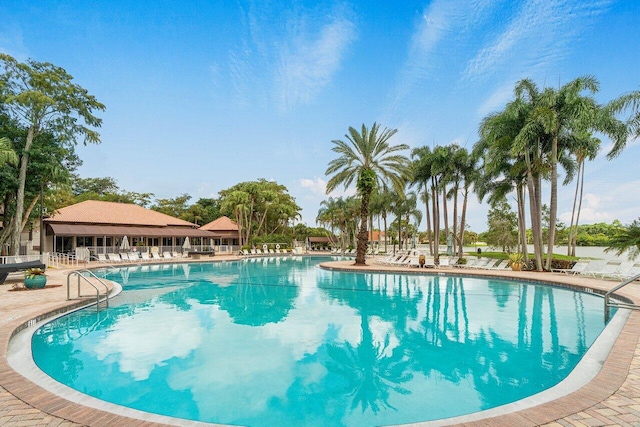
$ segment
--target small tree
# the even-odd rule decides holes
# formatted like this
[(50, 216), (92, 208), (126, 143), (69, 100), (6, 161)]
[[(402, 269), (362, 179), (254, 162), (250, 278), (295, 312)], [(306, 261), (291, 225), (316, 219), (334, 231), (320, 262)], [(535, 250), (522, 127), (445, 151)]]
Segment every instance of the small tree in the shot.
[(487, 243), (493, 246), (502, 248), (503, 252), (511, 252), (512, 249), (517, 246), (518, 240), (517, 228), (518, 222), (516, 213), (512, 211), (506, 200), (502, 199), (493, 203), (491, 208), (488, 213), (488, 223), (489, 229), (486, 234)]
[(74, 78), (63, 69), (49, 63), (43, 63), (30, 60), (23, 64), (7, 54), (0, 54), (0, 101), (8, 115), (27, 128), (27, 134), (24, 146), (20, 155), (19, 182), (12, 234), (13, 255), (18, 255), (23, 221), (26, 177), (30, 151), (35, 137), (44, 131), (51, 132), (61, 144), (76, 144), (78, 138), (83, 138), (83, 143), (100, 143), (99, 135), (93, 128), (101, 126), (101, 120), (93, 115), (94, 110), (104, 110), (105, 106), (99, 102), (83, 88), (71, 82)]

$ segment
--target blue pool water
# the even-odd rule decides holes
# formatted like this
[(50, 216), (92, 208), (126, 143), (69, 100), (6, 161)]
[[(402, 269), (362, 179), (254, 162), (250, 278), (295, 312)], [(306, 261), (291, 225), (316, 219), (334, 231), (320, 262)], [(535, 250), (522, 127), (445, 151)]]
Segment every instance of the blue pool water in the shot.
[(104, 276), (124, 284), (124, 292), (112, 301), (109, 309), (98, 312), (92, 307), (56, 319), (37, 330), (32, 339), (33, 358), (39, 367), (54, 379), (91, 396), (131, 408), (186, 419), (251, 426), (297, 425), (312, 426), (355, 426), (400, 424), (456, 416), (494, 407), (527, 397), (557, 384), (569, 374), (604, 327), (602, 300), (595, 296), (564, 289), (493, 279), (415, 275), (347, 273), (320, 269), (317, 264), (330, 258), (288, 257), (214, 263), (148, 266), (101, 271)]

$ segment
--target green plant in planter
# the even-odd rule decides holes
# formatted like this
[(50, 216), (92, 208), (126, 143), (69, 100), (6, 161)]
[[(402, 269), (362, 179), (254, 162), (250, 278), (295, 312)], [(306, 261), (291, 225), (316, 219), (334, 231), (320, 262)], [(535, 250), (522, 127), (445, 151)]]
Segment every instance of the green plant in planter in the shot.
[(508, 264), (514, 271), (518, 271), (522, 270), (524, 257), (522, 253), (510, 253), (508, 256), (508, 260), (509, 260)]
[(47, 281), (47, 277), (44, 270), (40, 268), (30, 268), (25, 271), (24, 279), (25, 287), (32, 289), (44, 288)]

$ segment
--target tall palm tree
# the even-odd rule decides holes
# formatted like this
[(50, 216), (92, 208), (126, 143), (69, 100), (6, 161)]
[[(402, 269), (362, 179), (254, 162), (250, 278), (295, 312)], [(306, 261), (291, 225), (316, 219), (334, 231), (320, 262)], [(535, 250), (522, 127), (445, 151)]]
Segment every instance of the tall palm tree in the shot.
[(361, 200), (360, 219), (360, 229), (357, 236), (356, 265), (365, 265), (365, 256), (368, 244), (367, 220), (370, 196), (374, 189), (381, 186), (385, 182), (389, 182), (397, 189), (401, 189), (403, 185), (403, 178), (408, 172), (408, 159), (398, 152), (410, 148), (405, 144), (391, 146), (388, 142), (391, 137), (397, 133), (397, 129), (389, 129), (385, 128), (379, 132), (379, 125), (375, 122), (369, 130), (363, 123), (360, 133), (354, 127), (349, 127), (349, 133), (345, 135), (347, 141), (339, 140), (333, 140), (333, 151), (340, 155), (330, 162), (325, 174), (332, 177), (328, 180), (326, 192), (330, 193), (342, 184), (347, 188), (355, 181), (357, 190)]
[(429, 202), (431, 198), (431, 187), (432, 179), (431, 164), (433, 159), (431, 149), (427, 146), (414, 149), (411, 154), (413, 160), (412, 165), (412, 172), (411, 183), (418, 185), (418, 191), (422, 191), (421, 200), (425, 203), (426, 223), (426, 229), (430, 255), (434, 254), (433, 245), (431, 217), (431, 212)]
[[(550, 183), (551, 191), (549, 208), (550, 212), (547, 256), (545, 268), (550, 271), (554, 244), (558, 201), (558, 164), (568, 155), (573, 139), (579, 135), (583, 137), (593, 132), (600, 132), (610, 137), (614, 143), (614, 147), (622, 146), (627, 140), (629, 132), (628, 126), (616, 117), (613, 109), (604, 107), (597, 103), (593, 96), (599, 89), (599, 82), (592, 76), (584, 76), (575, 79), (556, 90), (552, 88), (546, 88), (533, 99), (533, 108), (523, 129), (521, 142), (536, 140), (543, 140), (547, 142), (546, 150), (546, 164), (550, 171)], [(528, 86), (533, 83), (525, 81), (519, 82)]]
[(577, 240), (577, 233), (582, 203), (582, 198), (584, 186), (584, 180), (585, 160), (595, 160), (600, 148), (600, 140), (596, 138), (587, 135), (585, 138), (578, 138), (576, 146), (573, 150), (578, 166), (578, 170), (576, 182), (576, 186), (572, 208), (571, 221), (569, 229), (568, 246), (568, 251), (567, 255), (571, 256), (575, 256), (575, 251)]

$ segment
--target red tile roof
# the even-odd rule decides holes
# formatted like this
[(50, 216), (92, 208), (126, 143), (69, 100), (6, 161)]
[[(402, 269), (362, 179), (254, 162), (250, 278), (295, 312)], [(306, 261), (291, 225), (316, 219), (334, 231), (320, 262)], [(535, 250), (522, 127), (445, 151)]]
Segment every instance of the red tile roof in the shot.
[(88, 200), (80, 203), (59, 209), (49, 218), (44, 221), (51, 223), (103, 224), (121, 225), (166, 226), (172, 226), (197, 227), (197, 225), (180, 219), (133, 204), (111, 202), (91, 200)]
[(238, 225), (232, 220), (225, 216), (223, 216), (211, 222), (200, 227), (200, 229), (212, 231), (238, 231), (239, 229)]

